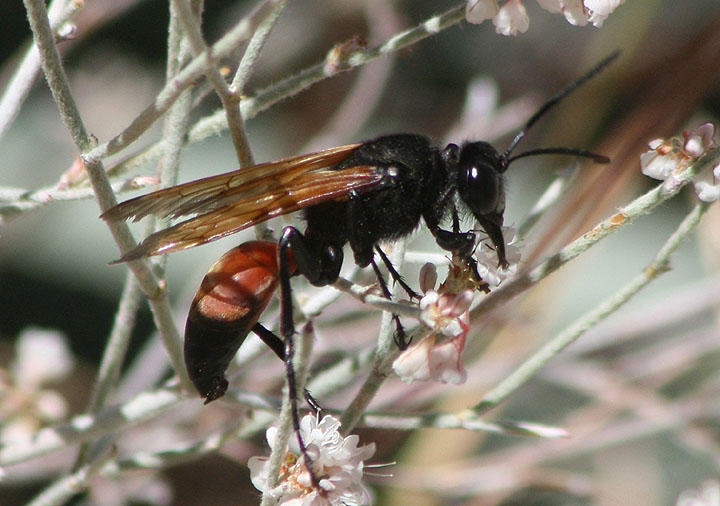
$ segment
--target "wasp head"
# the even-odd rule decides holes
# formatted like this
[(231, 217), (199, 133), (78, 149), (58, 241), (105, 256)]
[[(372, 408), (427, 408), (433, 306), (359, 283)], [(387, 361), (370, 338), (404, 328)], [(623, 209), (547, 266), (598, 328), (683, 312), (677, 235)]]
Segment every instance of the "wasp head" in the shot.
[(502, 233), (503, 217), (505, 206), (505, 195), (503, 175), (507, 167), (507, 160), (493, 146), (485, 142), (473, 142), (464, 144), (459, 150), (455, 163), (457, 192), (460, 199), (468, 208), (477, 222), (481, 225), (492, 241), (496, 249), (500, 265), (506, 265), (504, 237)]

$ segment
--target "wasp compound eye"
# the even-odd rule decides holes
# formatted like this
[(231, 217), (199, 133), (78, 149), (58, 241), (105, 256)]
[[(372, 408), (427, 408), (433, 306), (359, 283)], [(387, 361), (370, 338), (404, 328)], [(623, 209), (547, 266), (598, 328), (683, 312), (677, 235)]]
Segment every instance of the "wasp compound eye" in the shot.
[(461, 199), (476, 216), (497, 212), (502, 212), (504, 205), (504, 192), (501, 171), (503, 160), (493, 146), (483, 142), (468, 143), (462, 148), (458, 165), (458, 192)]

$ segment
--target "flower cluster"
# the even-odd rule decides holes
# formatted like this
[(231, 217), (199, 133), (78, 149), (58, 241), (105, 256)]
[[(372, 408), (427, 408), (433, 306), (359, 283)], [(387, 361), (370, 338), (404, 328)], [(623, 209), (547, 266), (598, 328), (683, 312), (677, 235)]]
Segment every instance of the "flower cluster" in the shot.
[[(651, 149), (641, 155), (641, 171), (647, 176), (664, 181), (669, 185), (676, 185), (676, 177), (692, 165), (709, 150), (717, 147), (718, 143), (715, 139), (715, 126), (710, 123), (705, 123), (692, 130), (683, 131), (682, 138), (662, 139), (655, 139), (648, 144)], [(706, 202), (717, 201), (720, 197), (720, 162), (693, 177), (693, 182), (698, 198)]]
[[(420, 270), (420, 286), (424, 294), (419, 305), (421, 311), (420, 320), (427, 327), (431, 329), (431, 333), (417, 343), (400, 354), (393, 363), (393, 370), (402, 380), (408, 383), (431, 380), (451, 384), (463, 384), (467, 376), (461, 358), (469, 328), (469, 309), (477, 290), (489, 291), (490, 286), (497, 287), (502, 281), (516, 272), (520, 254), (517, 243), (506, 245), (506, 257), (510, 264), (508, 267), (499, 267), (496, 252), (489, 238), (484, 238), (478, 245), (475, 252), (476, 264), (476, 271), (464, 260), (454, 257), (450, 265), (447, 280), (436, 290), (437, 275), (434, 264), (427, 264)], [(515, 235), (514, 229), (503, 226), (503, 236), (512, 241)], [(477, 279), (478, 273), (481, 279)]]
[[(248, 462), (253, 485), (264, 493), (272, 495), (281, 506), (310, 506), (355, 505), (369, 504), (371, 500), (370, 493), (362, 482), (364, 462), (376, 452), (374, 443), (358, 446), (359, 438), (356, 434), (344, 437), (339, 433), (340, 423), (338, 419), (330, 415), (324, 416), (320, 421), (315, 415), (305, 415), (300, 422), (300, 433), (312, 462), (313, 471), (319, 479), (322, 490), (317, 490), (312, 486), (311, 479), (303, 458), (298, 456), (299, 452), (295, 438), (291, 444), (292, 451), (286, 453), (280, 472), (280, 479), (277, 487), (269, 491), (266, 480), (268, 462), (268, 457), (251, 457)], [(269, 427), (266, 432), (266, 438), (272, 450), (276, 445), (278, 431), (277, 427)]]
[(58, 332), (38, 329), (27, 329), (19, 335), (16, 342), (16, 354), (9, 371), (0, 370), (0, 443), (7, 444), (28, 442), (43, 425), (58, 422), (66, 417), (68, 409), (66, 401), (57, 391), (45, 388), (46, 385), (66, 378), (74, 369), (74, 360), (69, 350), (65, 337)]
[(468, 310), (473, 299), (473, 291), (468, 289), (456, 294), (450, 293), (440, 293), (430, 289), (420, 301), (421, 321), (433, 331), (418, 343), (401, 353), (393, 363), (393, 369), (404, 382), (436, 380), (443, 383), (462, 384), (466, 379), (466, 373), (460, 357), (464, 347), (469, 326), (469, 315)]
[[(526, 10), (521, 0), (505, 0), (501, 8), (496, 0), (468, 0), (466, 7), (466, 18), (468, 22), (479, 24), (491, 18), (497, 32), (507, 36), (526, 32), (529, 26), (529, 18)], [(588, 22), (597, 27), (601, 27), (604, 21), (624, 0), (537, 0), (541, 7), (553, 13), (562, 13), (569, 23), (578, 26), (585, 26)]]

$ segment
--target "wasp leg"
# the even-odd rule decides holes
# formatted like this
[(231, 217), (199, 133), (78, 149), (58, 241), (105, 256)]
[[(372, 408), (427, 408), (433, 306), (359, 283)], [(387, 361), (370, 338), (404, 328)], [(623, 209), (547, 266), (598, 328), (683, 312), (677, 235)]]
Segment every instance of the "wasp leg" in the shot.
[[(405, 331), (399, 319), (399, 315), (392, 313), (392, 318), (395, 323), (396, 331), (393, 337), (394, 342), (400, 350), (406, 350), (410, 343), (407, 340)], [(380, 271), (374, 259), (371, 260), (371, 265), (374, 271), (379, 284), (385, 298), (391, 301), (391, 294), (385, 280)]]
[[(355, 258), (356, 264), (361, 267), (372, 266), (384, 297), (391, 301), (391, 293), (384, 278), (380, 272), (374, 259), (374, 245), (370, 235), (367, 232), (366, 217), (363, 215), (362, 210), (358, 203), (359, 195), (354, 189), (349, 193), (350, 197), (347, 206), (347, 219), (349, 234), (349, 242)], [(406, 349), (409, 344), (406, 340), (405, 332), (398, 315), (393, 313), (392, 317), (395, 323), (396, 328), (396, 332), (393, 339), (400, 350)], [(399, 277), (397, 272), (392, 266), (386, 256), (383, 260), (391, 268), (391, 276), (393, 272)]]
[(401, 276), (394, 267), (391, 261), (380, 247), (376, 245), (375, 248), (379, 255), (389, 272), (394, 281), (398, 283), (405, 291), (412, 300), (413, 298), (420, 299), (420, 295), (410, 288)]
[[(257, 322), (251, 330), (282, 360), (284, 360), (285, 354), (285, 347), (283, 341), (274, 333)], [(306, 401), (313, 411), (317, 414), (323, 411), (320, 405), (307, 389), (304, 389), (304, 396)]]
[[(291, 249), (297, 265), (297, 270), (313, 282), (311, 278), (320, 279), (320, 259), (312, 257), (312, 250), (308, 245), (306, 239), (296, 228), (289, 226), (284, 228), (278, 244), (278, 256), (280, 295), (280, 306), (281, 312), (280, 327), (284, 348), (283, 357), (288, 385), (288, 394), (290, 399), (292, 420), (300, 452), (302, 455), (313, 486), (319, 493), (324, 493), (317, 476), (312, 468), (312, 462), (300, 432), (300, 425), (295, 372), (293, 364), (294, 350), (294, 342), (293, 338), (295, 331), (289, 268)], [(340, 265), (342, 262), (342, 256), (340, 256)]]

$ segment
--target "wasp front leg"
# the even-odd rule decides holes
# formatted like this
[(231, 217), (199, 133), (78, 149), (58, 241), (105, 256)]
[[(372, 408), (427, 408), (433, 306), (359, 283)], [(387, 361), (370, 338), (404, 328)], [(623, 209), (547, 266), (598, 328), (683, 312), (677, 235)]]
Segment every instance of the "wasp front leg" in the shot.
[[(358, 202), (359, 196), (356, 191), (351, 191), (347, 209), (347, 218), (350, 244), (357, 265), (364, 267), (371, 265), (384, 297), (391, 301), (392, 296), (387, 284), (374, 259), (375, 248), (390, 272), (391, 277), (405, 289), (410, 297), (417, 296), (403, 280), (388, 258), (384, 254), (372, 241), (372, 236), (368, 232), (367, 220)], [(404, 350), (409, 346), (404, 329), (397, 314), (393, 313), (392, 317), (396, 327), (396, 332), (394, 336), (394, 341), (400, 350)]]

